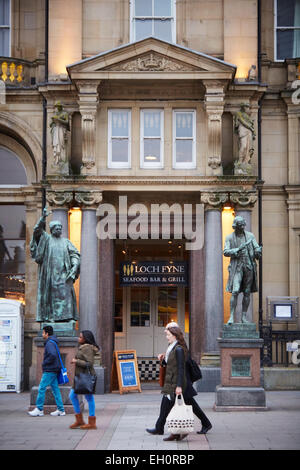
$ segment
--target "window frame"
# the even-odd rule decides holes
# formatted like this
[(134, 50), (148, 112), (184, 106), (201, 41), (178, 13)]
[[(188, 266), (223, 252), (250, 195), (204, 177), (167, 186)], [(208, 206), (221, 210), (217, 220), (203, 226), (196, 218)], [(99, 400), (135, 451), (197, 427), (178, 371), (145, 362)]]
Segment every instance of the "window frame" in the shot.
[(11, 26), (12, 18), (12, 2), (11, 0), (7, 0), (9, 4), (9, 9), (8, 7), (9, 13), (9, 23), (8, 25), (4, 25), (0, 24), (0, 30), (8, 30), (8, 37), (9, 35), (8, 44), (8, 55), (4, 55), (3, 57), (11, 57), (11, 38), (12, 24)]
[[(172, 146), (173, 147), (172, 154), (172, 161), (173, 169), (196, 169), (196, 109), (182, 109), (178, 108), (173, 110), (172, 117), (173, 122), (172, 127), (173, 131)], [(188, 137), (176, 137), (176, 115), (181, 113), (191, 113), (193, 121), (192, 130), (192, 138)], [(192, 162), (176, 162), (176, 140), (192, 140)]]
[[(300, 30), (300, 26), (282, 26), (278, 27), (277, 25), (278, 15), (278, 0), (274, 0), (274, 61), (277, 62), (283, 62), (287, 59), (286, 58), (282, 59), (278, 59), (277, 56), (277, 31), (280, 30)], [(292, 59), (294, 58), (290, 58), (288, 59)]]
[[(130, 108), (109, 108), (108, 111), (108, 168), (113, 169), (126, 169), (131, 168), (131, 123), (132, 113)], [(123, 112), (127, 110), (128, 116), (128, 137), (121, 136), (121, 137), (112, 136), (112, 116), (113, 112)], [(128, 149), (127, 162), (112, 162), (112, 139), (121, 139), (128, 140)]]
[[(164, 169), (164, 109), (160, 108), (141, 108), (140, 111), (140, 168), (145, 169)], [(144, 113), (149, 111), (160, 112), (160, 162), (144, 162), (144, 139), (154, 139), (158, 137), (144, 137)]]
[[(137, 41), (136, 36), (135, 19), (151, 19), (154, 25), (154, 20), (162, 18), (171, 20), (171, 42), (175, 44), (176, 42), (176, 0), (170, 0), (171, 4), (171, 16), (165, 16), (167, 17), (161, 16), (135, 16), (135, 0), (131, 0), (130, 3), (130, 42), (134, 42)], [(153, 10), (154, 0), (150, 0), (152, 3), (152, 12)], [(152, 26), (152, 33), (153, 31), (153, 24)], [(152, 36), (155, 37), (153, 32)]]

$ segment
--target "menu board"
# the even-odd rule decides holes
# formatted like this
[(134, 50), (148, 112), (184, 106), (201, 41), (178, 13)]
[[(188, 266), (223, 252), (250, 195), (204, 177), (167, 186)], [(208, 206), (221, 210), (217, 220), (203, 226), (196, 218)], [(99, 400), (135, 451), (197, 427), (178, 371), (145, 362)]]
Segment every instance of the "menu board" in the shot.
[(120, 394), (131, 391), (137, 391), (141, 392), (141, 388), (139, 379), (136, 352), (135, 350), (126, 350), (122, 351), (114, 351), (112, 368), (111, 375), (111, 391), (119, 390)]
[(17, 379), (16, 352), (16, 340), (17, 330), (16, 328), (17, 318), (3, 319), (0, 318), (0, 391), (16, 391)]

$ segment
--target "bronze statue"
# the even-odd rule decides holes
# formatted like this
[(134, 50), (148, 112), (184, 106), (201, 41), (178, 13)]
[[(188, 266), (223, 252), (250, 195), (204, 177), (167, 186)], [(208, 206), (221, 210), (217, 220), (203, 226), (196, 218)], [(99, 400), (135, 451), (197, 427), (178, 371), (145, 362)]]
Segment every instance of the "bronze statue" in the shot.
[(229, 268), (229, 279), (225, 290), (232, 293), (230, 301), (230, 317), (227, 324), (234, 324), (234, 316), (236, 309), (238, 296), (241, 291), (243, 294), (241, 323), (247, 323), (246, 315), (250, 301), (250, 293), (258, 291), (257, 284), (257, 273), (256, 260), (261, 256), (262, 248), (258, 244), (253, 233), (245, 231), (246, 221), (242, 216), (236, 216), (232, 225), (234, 232), (226, 237), (223, 255), (231, 258)]
[(53, 221), (49, 224), (51, 235), (45, 231), (46, 223), (46, 217), (50, 214), (45, 207), (42, 216), (34, 228), (33, 235), (30, 244), (31, 256), (39, 266), (39, 271), (36, 320), (39, 322), (59, 322), (73, 320), (77, 320), (78, 316), (75, 293), (73, 284), (79, 276), (80, 260), (80, 254), (73, 244), (66, 238), (61, 237), (62, 229), (62, 224), (58, 221)]

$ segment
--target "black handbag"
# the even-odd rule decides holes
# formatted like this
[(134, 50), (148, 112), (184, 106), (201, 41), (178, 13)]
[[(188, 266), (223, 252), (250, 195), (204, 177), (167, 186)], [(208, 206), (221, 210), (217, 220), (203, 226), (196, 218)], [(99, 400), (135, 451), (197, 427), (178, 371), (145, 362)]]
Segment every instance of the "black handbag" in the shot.
[(202, 379), (202, 374), (200, 369), (197, 363), (189, 356), (188, 361), (187, 359), (187, 364), (189, 371), (190, 376), (192, 383), (197, 381), (198, 380)]
[(93, 374), (91, 374), (89, 367), (87, 373), (80, 373), (79, 375), (75, 375), (74, 380), (74, 390), (76, 394), (85, 394), (83, 395), (90, 394), (94, 394), (95, 392), (97, 380), (97, 376)]

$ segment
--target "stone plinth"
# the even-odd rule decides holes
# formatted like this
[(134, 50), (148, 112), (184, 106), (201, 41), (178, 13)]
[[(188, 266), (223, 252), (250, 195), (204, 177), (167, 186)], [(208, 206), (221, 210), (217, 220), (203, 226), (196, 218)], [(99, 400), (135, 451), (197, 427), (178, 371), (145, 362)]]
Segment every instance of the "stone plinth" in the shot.
[(221, 384), (216, 387), (216, 400), (214, 408), (217, 411), (227, 411), (238, 410), (242, 411), (255, 410), (266, 410), (266, 404), (265, 389), (261, 386), (260, 365), (260, 350), (263, 345), (263, 340), (259, 339), (255, 324), (250, 323), (248, 324), (242, 324), (224, 325), (222, 333), (222, 338), (217, 339), (220, 347), (221, 363)]
[[(68, 337), (59, 337), (59, 347), (62, 360), (64, 365), (67, 369), (68, 373), (69, 383), (60, 387), (63, 402), (66, 413), (73, 413), (74, 411), (72, 404), (69, 399), (69, 394), (73, 384), (75, 369), (75, 365), (70, 362), (75, 356), (78, 346), (78, 341), (77, 337), (66, 336)], [(42, 365), (44, 353), (44, 348), (45, 342), (42, 337), (38, 336), (33, 340), (37, 348), (37, 358), (36, 381), (36, 385), (32, 387), (31, 392), (29, 410), (34, 410), (38, 391), (38, 386), (42, 376)], [(56, 410), (57, 408), (50, 386), (48, 387), (45, 396), (44, 413), (49, 413)], [(81, 404), (83, 410), (83, 403), (82, 405)]]

